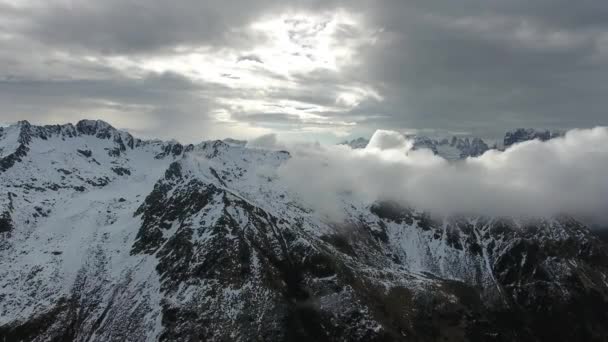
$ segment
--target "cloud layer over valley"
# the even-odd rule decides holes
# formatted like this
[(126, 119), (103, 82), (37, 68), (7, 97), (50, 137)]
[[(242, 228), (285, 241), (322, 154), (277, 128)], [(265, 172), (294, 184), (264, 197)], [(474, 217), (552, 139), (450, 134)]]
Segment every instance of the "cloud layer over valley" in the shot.
[(536, 140), (517, 144), (504, 151), (491, 150), (480, 156), (455, 162), (449, 162), (426, 149), (412, 150), (411, 143), (399, 133), (390, 131), (377, 131), (365, 149), (353, 149), (344, 145), (329, 146), (313, 145), (294, 147), (292, 157), (279, 171), (282, 179), (309, 204), (321, 211), (336, 218), (341, 217), (340, 196), (351, 196), (368, 203), (378, 200), (393, 200), (402, 204), (443, 214), (505, 215), (528, 216), (548, 216), (564, 214), (606, 222), (606, 211), (608, 207), (608, 180), (604, 171), (608, 168), (608, 127), (598, 127), (593, 129), (571, 130), (562, 137), (543, 142)]

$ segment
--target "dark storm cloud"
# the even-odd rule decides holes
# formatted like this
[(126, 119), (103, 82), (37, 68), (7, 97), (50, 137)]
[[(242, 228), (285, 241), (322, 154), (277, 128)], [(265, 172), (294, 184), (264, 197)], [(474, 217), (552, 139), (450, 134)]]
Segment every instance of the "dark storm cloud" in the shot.
[[(322, 106), (327, 108), (316, 113), (331, 122), (355, 121), (362, 128), (431, 128), (468, 131), (483, 135), (497, 135), (508, 129), (519, 126), (558, 128), (585, 127), (608, 124), (608, 19), (608, 4), (604, 1), (524, 0), (400, 1), (286, 1), (259, 0), (246, 2), (233, 0), (213, 1), (52, 1), (32, 5), (0, 2), (0, 80), (1, 122), (21, 117), (50, 121), (62, 110), (90, 112), (102, 103), (118, 112), (140, 111), (157, 121), (167, 121), (163, 135), (178, 136), (193, 118), (211, 123), (218, 108), (216, 99), (261, 100), (270, 103), (283, 100), (297, 102), (299, 107)], [(261, 67), (271, 62), (249, 51), (269, 38), (251, 30), (249, 24), (292, 9), (315, 14), (339, 9), (360, 15), (361, 23), (339, 24), (335, 36), (345, 45), (362, 37), (362, 26), (375, 31), (375, 44), (354, 49), (351, 63), (338, 71), (317, 70), (294, 73), (289, 78)], [(200, 47), (221, 51), (232, 51), (235, 62), (268, 79), (291, 83), (289, 87), (269, 87), (263, 91), (233, 88), (170, 74), (158, 75), (117, 67), (108, 58), (138, 59), (147, 56), (170, 55)], [(255, 125), (307, 125), (302, 119), (271, 109), (267, 112), (233, 113), (233, 120)], [(368, 95), (353, 108), (336, 102), (340, 93), (354, 87), (374, 89), (382, 99)], [(329, 23), (321, 20), (318, 25), (288, 32), (295, 41), (306, 43)], [(242, 80), (240, 73), (222, 73), (229, 82)]]
[(608, 56), (606, 52), (607, 22), (608, 4), (594, 1), (571, 2), (563, 1), (483, 1), (462, 1), (446, 3), (408, 1), (390, 6), (367, 7), (366, 12), (371, 23), (385, 28), (384, 37), (375, 48), (364, 52), (363, 78), (374, 84), (379, 84), (386, 101), (378, 105), (359, 108), (355, 111), (382, 114), (392, 125), (415, 127), (489, 129), (499, 130), (516, 126), (567, 127), (608, 125), (607, 102), (604, 95), (608, 90)]

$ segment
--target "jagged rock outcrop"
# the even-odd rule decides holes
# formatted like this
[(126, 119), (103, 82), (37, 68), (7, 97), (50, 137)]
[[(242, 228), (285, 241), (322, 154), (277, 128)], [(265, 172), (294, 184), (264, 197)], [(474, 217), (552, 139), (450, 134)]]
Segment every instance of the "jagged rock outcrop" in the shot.
[(538, 130), (530, 128), (530, 129), (519, 128), (519, 129), (514, 130), (506, 133), (503, 142), (503, 147), (506, 148), (517, 143), (537, 139), (541, 141), (546, 141), (562, 135), (562, 132), (554, 132), (547, 130)]

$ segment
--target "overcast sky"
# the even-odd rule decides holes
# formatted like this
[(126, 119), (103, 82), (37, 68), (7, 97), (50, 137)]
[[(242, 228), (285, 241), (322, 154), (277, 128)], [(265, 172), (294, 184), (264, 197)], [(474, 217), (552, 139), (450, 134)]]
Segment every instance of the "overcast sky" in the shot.
[(96, 117), (141, 136), (172, 138), (187, 142), (226, 137), (247, 138), (275, 132), (283, 139), (335, 141), (362, 135), (369, 136), (378, 128), (405, 131), (436, 129), (492, 137), (514, 127), (567, 128), (608, 125), (608, 2), (599, 0), (569, 0), (349, 1), (196, 0), (180, 1), (145, 0), (56, 1), (0, 0), (0, 123), (26, 119), (36, 123), (61, 123)]

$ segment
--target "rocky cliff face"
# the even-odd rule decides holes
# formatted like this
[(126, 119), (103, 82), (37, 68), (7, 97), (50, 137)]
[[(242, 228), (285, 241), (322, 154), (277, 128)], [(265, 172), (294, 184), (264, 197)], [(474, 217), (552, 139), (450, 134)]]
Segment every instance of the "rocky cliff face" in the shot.
[(289, 153), (251, 149), (233, 142), (211, 141), (189, 146), (157, 141), (141, 141), (100, 121), (84, 121), (74, 125), (38, 127), (25, 122), (0, 130), (0, 282), (0, 336), (8, 341), (255, 341), (260, 340), (313, 341), (539, 341), (606, 340), (608, 333), (608, 256), (606, 246), (580, 223), (568, 217), (529, 219), (474, 217), (437, 217), (389, 202), (361, 203), (345, 198), (346, 221), (333, 223), (307, 208), (281, 182), (275, 170), (289, 158)]
[(528, 129), (520, 128), (515, 130), (507, 132), (504, 137), (503, 144), (504, 148), (506, 148), (517, 143), (536, 139), (542, 141), (546, 141), (564, 134), (561, 132), (553, 132), (548, 130), (544, 130)]

